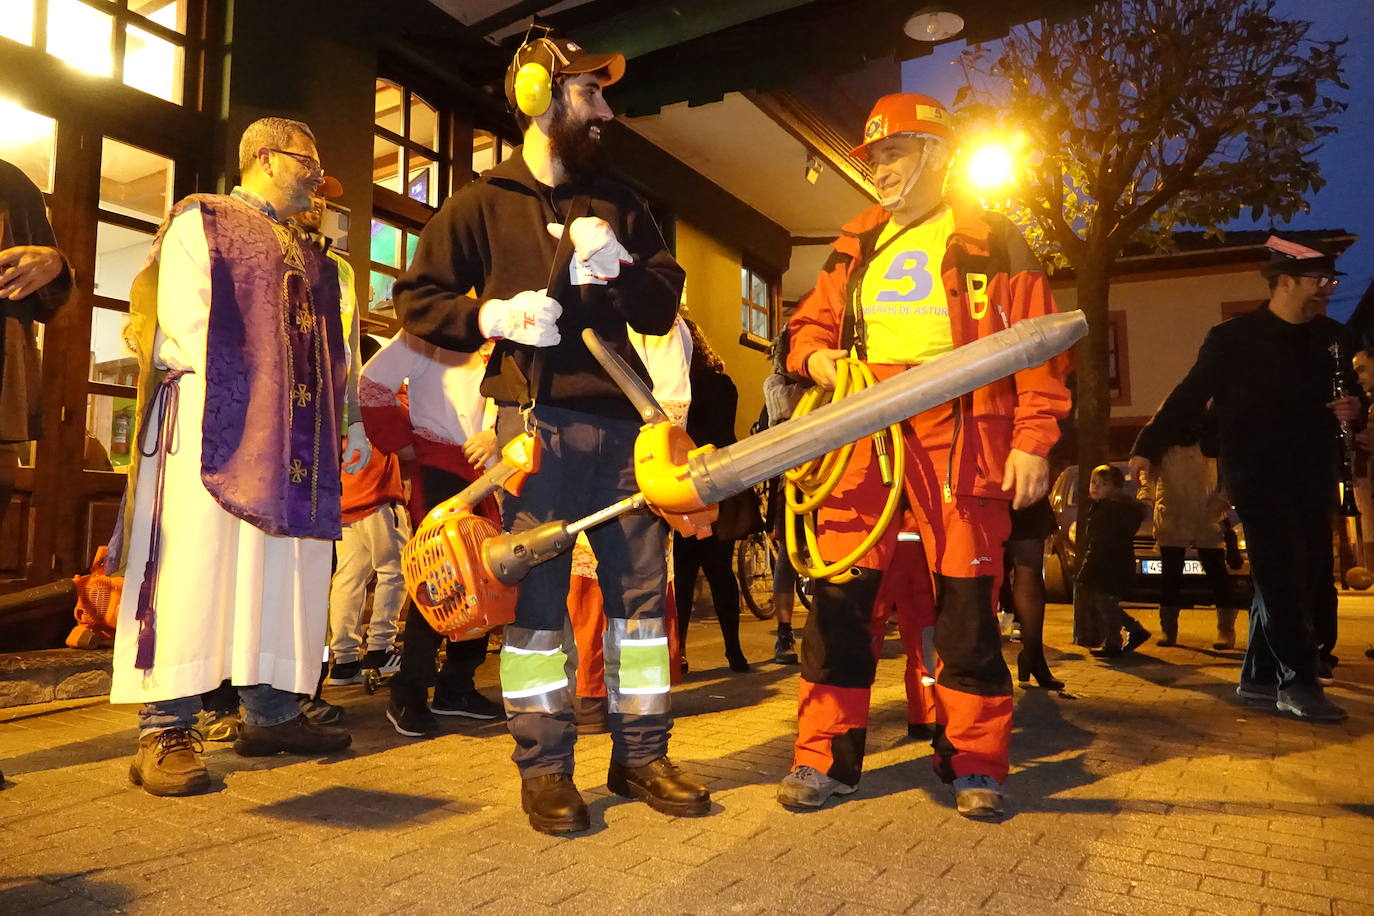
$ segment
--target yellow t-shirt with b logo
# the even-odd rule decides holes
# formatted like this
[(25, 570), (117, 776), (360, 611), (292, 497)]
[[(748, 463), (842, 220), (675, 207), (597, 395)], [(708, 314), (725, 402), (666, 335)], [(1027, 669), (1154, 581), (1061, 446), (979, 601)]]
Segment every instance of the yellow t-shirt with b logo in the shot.
[(860, 292), (860, 303), (866, 328), (868, 362), (916, 365), (953, 350), (953, 343), (947, 301), (940, 272), (949, 237), (954, 229), (953, 212), (947, 207), (920, 225), (899, 228), (891, 220), (884, 226), (877, 243), (878, 253), (869, 264), (863, 276)]

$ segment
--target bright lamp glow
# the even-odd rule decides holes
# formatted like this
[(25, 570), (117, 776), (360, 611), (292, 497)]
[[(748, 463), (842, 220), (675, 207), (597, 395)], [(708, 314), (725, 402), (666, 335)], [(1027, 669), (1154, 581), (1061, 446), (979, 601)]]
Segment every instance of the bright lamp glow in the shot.
[(992, 190), (1006, 187), (1012, 183), (1014, 161), (1012, 152), (1006, 145), (990, 143), (976, 148), (970, 153), (967, 161), (966, 172), (970, 184), (975, 188), (981, 190)]

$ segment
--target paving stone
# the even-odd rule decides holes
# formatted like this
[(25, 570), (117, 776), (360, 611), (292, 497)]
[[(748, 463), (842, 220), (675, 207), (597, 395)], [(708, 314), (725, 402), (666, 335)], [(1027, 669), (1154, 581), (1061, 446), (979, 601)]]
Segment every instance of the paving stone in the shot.
[[(695, 671), (677, 693), (674, 759), (713, 787), (716, 805), (704, 818), (673, 818), (609, 795), (603, 783), (611, 741), (596, 735), (579, 742), (577, 781), (593, 811), (593, 830), (577, 838), (555, 838), (531, 831), (521, 811), (509, 740), (499, 727), (447, 723), (433, 741), (400, 740), (381, 716), (386, 699), (349, 686), (328, 692), (348, 710), (355, 747), (336, 758), (243, 760), (221, 745), (206, 755), (216, 790), (195, 799), (157, 799), (128, 786), (126, 772), (134, 741), (133, 709), (74, 701), (0, 712), (0, 762), (13, 779), (0, 794), (0, 912), (72, 912), (368, 913), (815, 914), (887, 913), (1148, 914), (1219, 913), (1253, 916), (1297, 912), (1368, 916), (1374, 883), (1374, 689), (1374, 667), (1358, 651), (1374, 639), (1374, 598), (1342, 599), (1343, 683), (1334, 692), (1353, 714), (1339, 729), (1320, 729), (1230, 702), (1238, 661), (1183, 647), (1144, 653), (1129, 666), (1105, 666), (1068, 651), (1069, 609), (1052, 607), (1047, 632), (1052, 667), (1069, 682), (1074, 699), (1019, 689), (1007, 818), (996, 824), (960, 819), (930, 767), (928, 746), (906, 741), (900, 662), (889, 639), (874, 690), (865, 777), (857, 794), (814, 812), (795, 814), (776, 805), (774, 787), (790, 766), (795, 724), (795, 673), (761, 664), (752, 676)], [(763, 656), (771, 641), (771, 623), (743, 620), (745, 653)], [(711, 627), (693, 627), (692, 656), (710, 660), (720, 651)], [(1189, 644), (1209, 642), (1205, 614), (1184, 614)], [(221, 894), (209, 901), (201, 891), (207, 875), (227, 875)], [(479, 671), (479, 687), (494, 685), (494, 663)], [(25, 887), (28, 898), (16, 908), (4, 896)]]

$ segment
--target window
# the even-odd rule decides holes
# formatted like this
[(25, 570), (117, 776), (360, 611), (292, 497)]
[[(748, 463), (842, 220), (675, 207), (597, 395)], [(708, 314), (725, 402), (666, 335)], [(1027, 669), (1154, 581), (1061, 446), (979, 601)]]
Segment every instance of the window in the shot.
[(766, 346), (770, 343), (774, 335), (775, 311), (774, 305), (777, 291), (777, 283), (749, 266), (741, 266), (741, 342), (761, 343)]
[(451, 158), (445, 154), (449, 125), (436, 107), (417, 94), (392, 81), (380, 79), (375, 82), (374, 103), (374, 184), (434, 210), (449, 191)]
[(472, 174), (474, 178), (508, 158), (515, 148), (491, 131), (481, 129), (473, 130), (472, 155)]
[(53, 171), (56, 140), (56, 120), (30, 111), (0, 99), (0, 158), (13, 164), (44, 192), (49, 193), (53, 188)]
[(179, 105), (183, 102), (190, 41), (187, 36), (188, 0), (5, 0), (0, 3), (0, 36), (34, 46), (84, 72), (112, 79)]
[(148, 257), (157, 227), (166, 216), (173, 202), (174, 162), (169, 158), (104, 136), (101, 149), (94, 274), (94, 293), (87, 378), (87, 469), (126, 470), (130, 462), (137, 368), (135, 356), (124, 341), (131, 284)]
[(418, 234), (404, 229), (385, 220), (374, 218), (371, 223), (368, 305), (368, 311), (392, 314), (391, 298), (394, 281), (409, 264), (414, 255)]
[(1127, 315), (1125, 311), (1110, 311), (1109, 315), (1108, 356), (1108, 387), (1111, 406), (1130, 406), (1130, 386), (1127, 327)]
[(1225, 321), (1242, 314), (1245, 314), (1267, 304), (1267, 300), (1263, 299), (1249, 300), (1223, 301), (1220, 306), (1221, 321)]

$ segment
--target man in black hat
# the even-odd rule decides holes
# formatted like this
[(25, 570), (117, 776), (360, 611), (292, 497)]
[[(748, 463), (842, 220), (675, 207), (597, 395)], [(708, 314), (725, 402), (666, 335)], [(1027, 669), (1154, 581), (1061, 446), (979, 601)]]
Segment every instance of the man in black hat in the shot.
[[(630, 188), (606, 175), (598, 161), (603, 130), (614, 117), (601, 92), (625, 72), (622, 55), (592, 55), (572, 42), (547, 34), (524, 43), (509, 67), (505, 90), (524, 141), (509, 157), (449, 199), (422, 232), (412, 264), (393, 289), (405, 330), (439, 347), (473, 353), (488, 339), (496, 341), (480, 391), (498, 403), (497, 435), (502, 447), (521, 431), (538, 435), (542, 450), (540, 470), (502, 503), (506, 528), (517, 533), (553, 519), (577, 519), (634, 492), (633, 447), (639, 425), (636, 410), (582, 344), (581, 331), (591, 327), (647, 382), (647, 372), (628, 341), (628, 330), (661, 336), (673, 325), (685, 275), (673, 258), (645, 204)], [(606, 785), (616, 794), (638, 798), (671, 815), (703, 815), (710, 807), (708, 790), (684, 776), (666, 756), (671, 719), (664, 610), (666, 529), (662, 520), (642, 510), (588, 530), (606, 610), (605, 656), (612, 757)], [(568, 672), (573, 649), (565, 619), (572, 556), (565, 554), (534, 568), (520, 587), (514, 623), (506, 627), (500, 665), (503, 697), (522, 781), (522, 804), (534, 829), (559, 835), (588, 829), (588, 810), (572, 780), (576, 734)]]
[[(1200, 424), (1210, 401), (1219, 426), (1221, 471), (1244, 528), (1256, 598), (1251, 614), (1250, 636), (1237, 694), (1246, 699), (1274, 703), (1279, 711), (1314, 721), (1340, 721), (1347, 714), (1325, 698), (1319, 679), (1330, 677), (1323, 658), (1333, 650), (1336, 596), (1332, 575), (1331, 520), (1337, 497), (1338, 421), (1358, 422), (1363, 410), (1358, 397), (1332, 398), (1334, 373), (1343, 375), (1346, 391), (1356, 391), (1344, 326), (1324, 315), (1328, 298), (1339, 280), (1333, 256), (1282, 239), (1270, 238), (1271, 260), (1264, 272), (1272, 294), (1267, 305), (1217, 325), (1207, 335), (1194, 365), (1137, 438), (1130, 463), (1132, 472), (1150, 475), (1169, 446), (1184, 441), (1185, 430)], [(1346, 356), (1340, 365), (1332, 348), (1338, 342)]]

